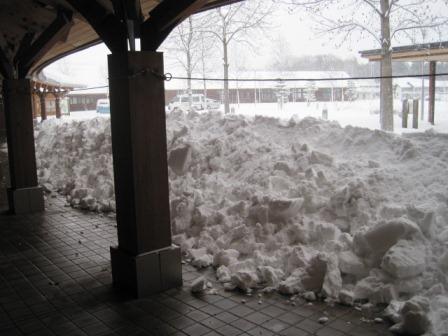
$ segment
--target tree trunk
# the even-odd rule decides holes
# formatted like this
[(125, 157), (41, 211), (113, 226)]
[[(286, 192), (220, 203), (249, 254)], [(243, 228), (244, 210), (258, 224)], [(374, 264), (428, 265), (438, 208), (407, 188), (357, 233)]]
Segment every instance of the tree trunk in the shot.
[(381, 77), (390, 77), (388, 78), (382, 78), (380, 85), (380, 119), (381, 129), (385, 131), (394, 131), (393, 108), (393, 91), (392, 77), (392, 56), (390, 32), (390, 0), (381, 0), (381, 12), (383, 13), (381, 17), (381, 35), (382, 49), (381, 72)]
[(193, 102), (192, 97), (192, 82), (191, 78), (192, 76), (191, 61), (191, 57), (190, 50), (188, 50), (187, 55), (187, 87), (189, 99), (189, 108), (191, 111)]
[(192, 66), (192, 54), (191, 43), (193, 36), (193, 22), (191, 17), (189, 17), (189, 32), (188, 39), (187, 60), (187, 86), (189, 98), (189, 109), (192, 110), (193, 103), (192, 92), (192, 81), (191, 79), (193, 71)]
[(224, 65), (223, 63), (224, 69), (224, 90), (223, 94), (224, 112), (226, 114), (230, 113), (229, 94), (229, 81), (228, 83), (229, 75), (228, 53), (228, 43), (224, 34), (223, 45), (223, 59)]

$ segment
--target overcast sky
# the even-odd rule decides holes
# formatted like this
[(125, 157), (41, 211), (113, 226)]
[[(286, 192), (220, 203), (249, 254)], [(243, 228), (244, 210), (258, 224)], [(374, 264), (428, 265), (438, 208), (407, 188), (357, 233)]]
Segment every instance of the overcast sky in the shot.
[[(255, 50), (249, 51), (245, 48), (240, 48), (231, 52), (231, 57), (234, 56), (230, 61), (231, 67), (235, 65), (235, 53), (240, 56), (240, 64), (261, 70), (272, 61), (275, 52), (282, 48), (282, 52), (292, 55), (334, 54), (341, 57), (359, 57), (359, 50), (378, 48), (372, 40), (357, 40), (355, 44), (347, 42), (336, 48), (333, 42), (322, 36), (317, 36), (313, 30), (313, 22), (305, 15), (299, 16), (299, 12), (291, 13), (284, 8), (270, 17), (273, 27), (270, 31), (269, 38), (256, 39)], [(107, 55), (110, 51), (102, 44), (69, 56), (63, 60), (50, 65), (46, 73), (52, 77), (62, 69), (72, 82), (80, 83), (91, 86), (106, 84), (107, 72)], [(165, 56), (166, 70), (176, 75), (183, 76), (182, 70), (176, 67), (168, 55)], [(223, 63), (218, 55), (214, 60), (217, 66)]]

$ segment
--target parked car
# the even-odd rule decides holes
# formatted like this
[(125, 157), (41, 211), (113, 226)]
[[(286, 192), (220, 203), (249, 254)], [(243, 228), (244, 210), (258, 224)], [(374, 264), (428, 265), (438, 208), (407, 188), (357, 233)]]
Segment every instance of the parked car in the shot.
[(97, 102), (96, 108), (96, 112), (100, 114), (110, 114), (110, 104), (109, 99), (99, 99)]
[[(209, 98), (205, 98), (204, 94), (191, 94), (191, 107), (195, 110), (213, 109), (217, 109), (220, 107), (220, 103), (214, 100)], [(188, 109), (190, 106), (190, 95), (186, 94), (181, 94), (183, 95), (178, 95), (174, 97), (168, 105), (168, 110), (171, 111), (176, 108)]]
[(207, 109), (211, 109), (214, 110), (219, 109), (221, 105), (220, 102), (217, 101), (213, 99), (208, 98), (206, 99), (207, 105)]

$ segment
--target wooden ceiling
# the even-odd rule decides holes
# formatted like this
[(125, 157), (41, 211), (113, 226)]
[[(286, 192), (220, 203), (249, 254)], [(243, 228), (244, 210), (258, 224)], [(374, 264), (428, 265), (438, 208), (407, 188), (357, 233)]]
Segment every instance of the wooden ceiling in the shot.
[[(0, 51), (0, 67), (2, 62), (9, 62), (13, 64), (18, 63), (18, 58), (22, 57), (31, 64), (26, 73), (32, 74), (54, 61), (66, 55), (102, 42), (96, 32), (82, 15), (70, 4), (80, 0), (0, 0)], [(54, 40), (47, 48), (33, 50), (33, 44), (45, 33), (52, 24), (65, 27), (52, 35)], [(189, 2), (200, 4), (194, 7), (194, 11), (198, 11), (235, 2), (237, 0), (198, 0)], [(165, 0), (139, 0), (144, 19), (148, 18), (152, 10)], [(96, 0), (108, 13), (114, 14), (113, 0)]]

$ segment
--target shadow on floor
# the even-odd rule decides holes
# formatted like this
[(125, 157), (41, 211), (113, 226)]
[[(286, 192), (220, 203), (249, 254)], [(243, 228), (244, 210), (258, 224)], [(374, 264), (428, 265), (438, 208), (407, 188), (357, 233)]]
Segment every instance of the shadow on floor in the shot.
[[(227, 336), (246, 335), (258, 336), (275, 335), (362, 336), (389, 335), (386, 324), (362, 323), (360, 312), (348, 307), (337, 306), (331, 307), (323, 303), (310, 304), (298, 299), (294, 305), (286, 297), (275, 294), (260, 296), (255, 294), (250, 296), (235, 292), (226, 292), (215, 280), (212, 270), (198, 271), (188, 264), (183, 265), (184, 287), (168, 291), (145, 299), (135, 300), (114, 290), (111, 284), (109, 246), (117, 244), (115, 217), (82, 212), (66, 207), (63, 199), (47, 197), (47, 210), (44, 214), (29, 216), (12, 216), (0, 215), (0, 335), (124, 335), (129, 336), (142, 335), (205, 336), (222, 335)], [(202, 274), (208, 277), (216, 290), (215, 294), (193, 296), (189, 291), (192, 281)], [(318, 323), (319, 318), (327, 316), (329, 321), (325, 325)]]
[(8, 166), (7, 147), (4, 139), (0, 133), (0, 213), (6, 211), (8, 208), (8, 203), (6, 189), (9, 182)]

